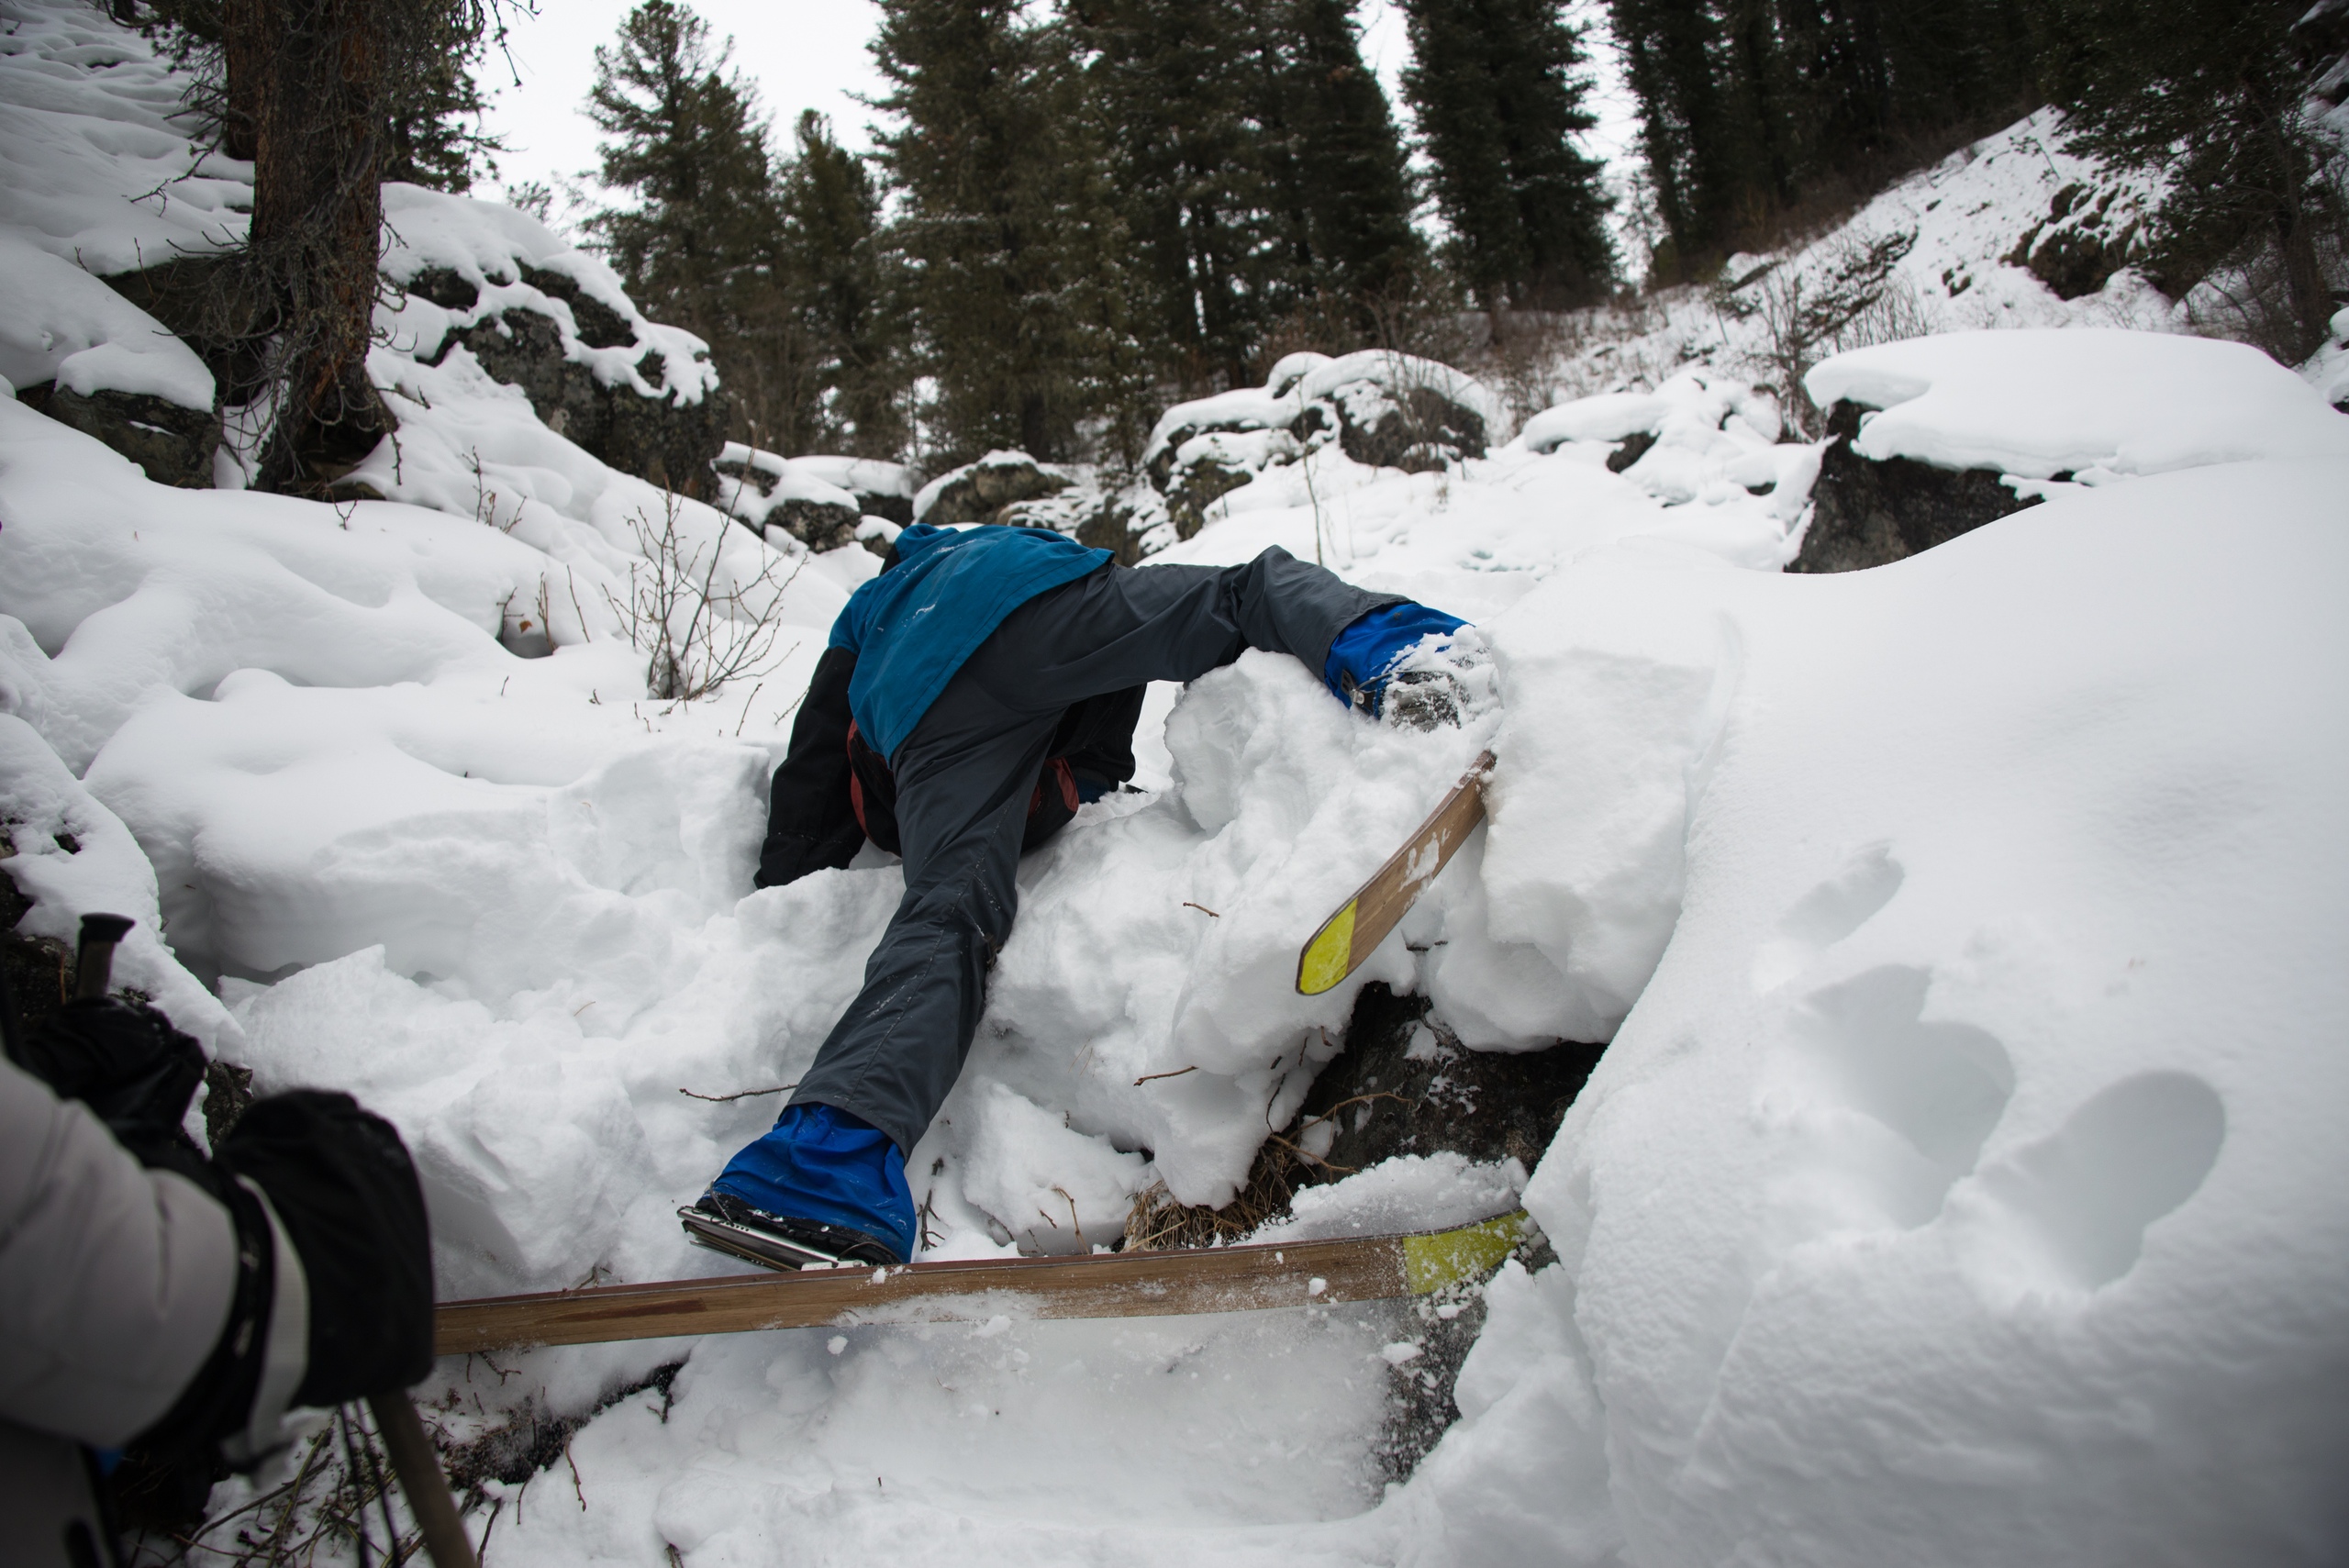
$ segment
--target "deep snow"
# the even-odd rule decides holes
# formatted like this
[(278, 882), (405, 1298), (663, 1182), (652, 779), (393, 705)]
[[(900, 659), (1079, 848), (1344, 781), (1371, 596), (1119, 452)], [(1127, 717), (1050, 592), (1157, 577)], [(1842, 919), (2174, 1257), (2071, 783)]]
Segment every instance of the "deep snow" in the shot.
[[(1420, 1321), (1403, 1306), (1121, 1322), (851, 1327), (448, 1362), (427, 1391), (435, 1421), (461, 1440), (527, 1409), (570, 1416), (682, 1357), (673, 1388), (630, 1394), (581, 1428), (552, 1472), (493, 1486), (493, 1563), (798, 1562), (1439, 1563), (2328, 1562), (2349, 1549), (2333, 1481), (2349, 1451), (2343, 1035), (2349, 716), (2343, 520), (2342, 417), (2216, 344), (2084, 332), (1920, 340), (1831, 360), (1812, 395), (1866, 387), (1886, 407), (1866, 435), (1927, 457), (1987, 439), (2018, 475), (2099, 467), (2099, 481), (1895, 567), (1838, 578), (1783, 578), (1818, 462), (1745, 370), (1673, 358), (1603, 399), (1536, 411), (1512, 443), (1450, 475), (1370, 472), (1326, 446), (1227, 496), (1162, 561), (1241, 562), (1269, 543), (1476, 620), (1493, 682), (1462, 730), (1400, 734), (1350, 717), (1294, 662), (1258, 655), (1150, 703), (1139, 793), (1105, 799), (1021, 869), (1022, 907), (966, 1077), (909, 1165), (938, 1257), (1086, 1248), (1114, 1238), (1137, 1191), (1219, 1201), (1301, 1098), (1367, 980), (1420, 989), (1468, 1044), (1503, 1051), (1612, 1036), (1612, 1046), (1538, 1169), (1402, 1160), (1306, 1195), (1283, 1237), (1473, 1218), (1524, 1196), (1561, 1261), (1503, 1270), (1454, 1396), (1464, 1418), (1406, 1484), (1380, 1491), (1374, 1450)], [(0, 792), (34, 930), (61, 937), (91, 907), (140, 917), (119, 972), (260, 1084), (345, 1086), (399, 1122), (426, 1176), (444, 1296), (726, 1269), (685, 1247), (670, 1213), (768, 1119), (851, 993), (900, 884), (887, 859), (750, 894), (764, 781), (829, 621), (874, 559), (860, 548), (813, 557), (685, 502), (676, 526), (784, 628), (766, 670), (696, 704), (651, 702), (627, 610), (662, 498), (565, 442), (461, 351), (421, 366), (439, 307), (407, 302), (372, 363), (404, 420), (369, 474), (392, 501), (341, 507), (156, 486), (101, 446), (0, 396)], [(0, 0), (0, 240), (54, 259), (233, 211), (167, 119), (171, 79), (139, 40), (69, 5)], [(1296, 946), (1488, 742), (1498, 751), (1491, 821), (1349, 987), (1309, 1000), (1288, 989)], [(516, 262), (559, 271), (650, 331), (582, 258), (517, 213), (418, 192), (400, 198), (404, 255), (521, 286)], [(1986, 235), (1998, 183), (2036, 182), (2029, 123), (1882, 199), (1918, 214), (1964, 190)], [(1973, 298), (2032, 325), (2085, 325), (2144, 303), (2124, 278), (2091, 318), (1976, 248)], [(65, 322), (95, 284), (61, 276), (29, 308)], [(2064, 433), (2036, 406), (2052, 364), (2071, 388)], [(1661, 437), (1624, 474), (1604, 459), (1632, 428)], [(1940, 210), (1921, 251), (1972, 233)], [(174, 173), (195, 195), (132, 200)]]

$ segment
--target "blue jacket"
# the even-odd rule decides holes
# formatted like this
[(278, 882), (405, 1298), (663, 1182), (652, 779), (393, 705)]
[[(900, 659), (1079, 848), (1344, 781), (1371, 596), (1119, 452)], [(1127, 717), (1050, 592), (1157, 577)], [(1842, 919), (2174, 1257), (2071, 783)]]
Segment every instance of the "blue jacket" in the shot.
[(963, 662), (1014, 609), (1036, 595), (1094, 572), (1111, 559), (1109, 551), (1084, 547), (1056, 531), (1030, 528), (987, 527), (958, 531), (917, 523), (904, 529), (896, 542), (898, 565), (859, 586), (835, 622), (828, 644), (857, 655), (849, 695), (851, 711), (865, 740), (894, 764), (896, 752)]

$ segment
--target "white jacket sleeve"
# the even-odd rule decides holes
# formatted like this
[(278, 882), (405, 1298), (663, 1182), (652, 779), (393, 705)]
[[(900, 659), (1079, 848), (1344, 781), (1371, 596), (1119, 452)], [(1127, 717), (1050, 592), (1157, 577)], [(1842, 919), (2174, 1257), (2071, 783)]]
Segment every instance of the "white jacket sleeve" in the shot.
[(238, 1277), (236, 1227), (226, 1207), (184, 1176), (144, 1167), (80, 1104), (60, 1101), (46, 1084), (0, 1058), (0, 1418), (100, 1446), (118, 1446), (163, 1417), (205, 1363), (228, 1323)]

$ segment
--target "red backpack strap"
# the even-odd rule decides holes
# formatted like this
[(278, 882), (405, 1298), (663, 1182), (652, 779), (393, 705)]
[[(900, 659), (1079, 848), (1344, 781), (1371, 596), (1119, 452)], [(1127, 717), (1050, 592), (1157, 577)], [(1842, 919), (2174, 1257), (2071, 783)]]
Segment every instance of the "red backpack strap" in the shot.
[(852, 718), (847, 733), (846, 749), (852, 760), (849, 779), (849, 794), (853, 813), (860, 828), (869, 839), (871, 835), (867, 821), (863, 791), (853, 763), (858, 734), (856, 723)]

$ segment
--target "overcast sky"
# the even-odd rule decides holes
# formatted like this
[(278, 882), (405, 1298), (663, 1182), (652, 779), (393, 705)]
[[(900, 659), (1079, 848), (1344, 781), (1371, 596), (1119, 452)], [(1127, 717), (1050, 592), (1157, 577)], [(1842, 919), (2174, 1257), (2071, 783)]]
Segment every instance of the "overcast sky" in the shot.
[[(801, 109), (813, 107), (830, 117), (836, 136), (848, 146), (868, 147), (871, 113), (854, 97), (876, 95), (882, 87), (867, 48), (879, 11), (869, 0), (691, 0), (716, 35), (733, 39), (735, 65), (755, 86), (783, 147)], [(632, 0), (540, 0), (540, 15), (516, 21), (510, 47), (520, 85), (494, 60), (484, 84), (495, 90), (489, 127), (512, 149), (499, 159), (502, 184), (577, 178), (597, 167), (596, 130), (580, 111), (593, 80), (593, 50), (613, 40)], [(1403, 117), (1399, 79), (1409, 48), (1396, 0), (1363, 0), (1364, 53)], [(1629, 107), (1602, 61), (1600, 90), (1591, 104), (1604, 122), (1590, 150), (1611, 162), (1620, 159), (1630, 145)], [(1595, 0), (1582, 0), (1576, 9), (1596, 9)]]

